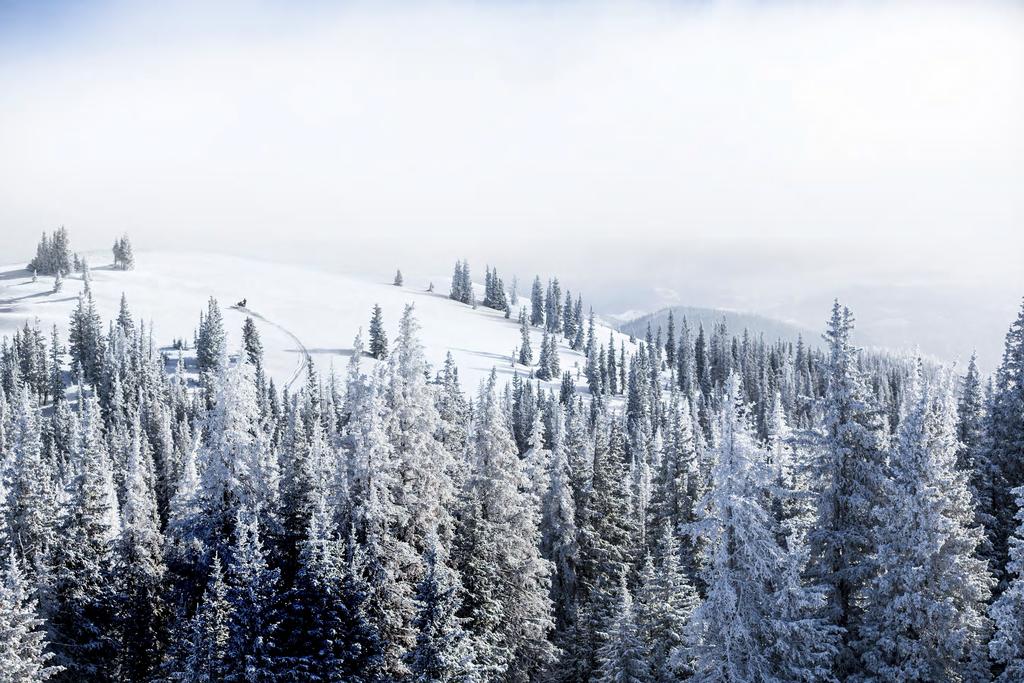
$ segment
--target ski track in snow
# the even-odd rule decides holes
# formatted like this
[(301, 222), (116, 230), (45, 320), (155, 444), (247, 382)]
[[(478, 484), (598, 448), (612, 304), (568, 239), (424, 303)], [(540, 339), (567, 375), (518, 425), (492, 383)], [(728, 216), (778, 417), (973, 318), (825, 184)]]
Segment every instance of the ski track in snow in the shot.
[(311, 359), (308, 349), (298, 337), (288, 329), (276, 322), (270, 320), (258, 313), (246, 307), (234, 305), (230, 307), (233, 310), (243, 312), (248, 315), (280, 330), (292, 339), (300, 350), (300, 355), (299, 362), (294, 372), (285, 385), (285, 389), (291, 390), (292, 386), (301, 376)]

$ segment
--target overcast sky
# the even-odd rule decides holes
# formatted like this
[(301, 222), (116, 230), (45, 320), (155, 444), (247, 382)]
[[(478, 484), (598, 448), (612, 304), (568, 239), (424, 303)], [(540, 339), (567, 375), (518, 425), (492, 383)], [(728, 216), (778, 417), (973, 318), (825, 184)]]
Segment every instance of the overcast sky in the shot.
[(834, 295), (850, 302), (871, 340), (959, 358), (976, 345), (991, 364), (1024, 292), (1024, 9), (1013, 3), (631, 3), (307, 3), (44, 3), (0, 2), (0, 261), (28, 257), (40, 231), (65, 224), (77, 247), (105, 246), (126, 230), (139, 249), (202, 248), (384, 274), (399, 264), (412, 273), (446, 274), (455, 257), (468, 256), (481, 273), (485, 261), (525, 277), (553, 271), (608, 313), (680, 303), (756, 311), (819, 327)]

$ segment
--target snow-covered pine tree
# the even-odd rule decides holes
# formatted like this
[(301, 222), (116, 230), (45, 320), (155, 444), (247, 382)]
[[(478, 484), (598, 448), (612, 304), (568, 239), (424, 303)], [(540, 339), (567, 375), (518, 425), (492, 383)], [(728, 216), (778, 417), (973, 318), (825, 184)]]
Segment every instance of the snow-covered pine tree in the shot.
[(53, 275), (59, 272), (69, 273), (71, 268), (70, 250), (68, 234), (65, 228), (62, 226), (55, 230), (51, 239), (44, 231), (38, 245), (35, 258), (28, 264), (27, 269), (37, 271), (41, 274)]
[(463, 270), (461, 261), (456, 261), (451, 282), (449, 298), (456, 301), (464, 302), (463, 281)]
[(673, 310), (669, 309), (667, 324), (667, 332), (664, 349), (665, 353), (665, 361), (670, 369), (674, 369), (676, 364), (676, 354), (677, 350), (676, 341), (676, 327)]
[(556, 339), (562, 331), (563, 321), (562, 323), (561, 294), (561, 288), (557, 277), (549, 281), (547, 295), (545, 298), (545, 323), (549, 331)]
[(19, 682), (32, 683), (46, 681), (59, 674), (62, 668), (48, 664), (54, 655), (48, 650), (44, 621), (39, 617), (37, 604), (33, 598), (30, 584), (22, 573), (13, 548), (11, 548), (0, 581), (0, 681), (14, 683)]
[(976, 354), (972, 354), (966, 373), (961, 381), (958, 408), (957, 438), (960, 444), (958, 453), (957, 468), (968, 473), (970, 488), (975, 509), (975, 521), (984, 529), (986, 538), (979, 551), (980, 556), (993, 562), (992, 549), (996, 520), (992, 506), (994, 479), (991, 463), (989, 459), (991, 446), (988, 432), (989, 418), (986, 399), (976, 359)]
[[(859, 668), (853, 643), (859, 640), (860, 604), (856, 598), (872, 577), (876, 519), (873, 512), (881, 503), (885, 472), (884, 429), (881, 412), (871, 405), (858, 364), (858, 352), (849, 339), (854, 326), (852, 313), (835, 301), (824, 339), (829, 346), (825, 380), (823, 452), (820, 460), (818, 518), (810, 537), (811, 549), (811, 575), (828, 588), (828, 619), (843, 630), (843, 642), (835, 667), (837, 677), (848, 676)], [(698, 370), (700, 374), (700, 358), (698, 354)]]
[(173, 667), (171, 679), (191, 683), (201, 683), (225, 680), (232, 667), (226, 655), (230, 636), (229, 625), (231, 606), (227, 599), (227, 588), (219, 554), (214, 554), (205, 591), (188, 626), (186, 639), (178, 644), (179, 655)]
[(548, 665), (554, 659), (554, 649), (547, 637), (551, 628), (550, 564), (539, 556), (537, 514), (526, 491), (522, 465), (499, 405), (496, 390), (496, 374), (492, 371), (489, 380), (482, 385), (476, 408), (472, 440), (472, 470), (467, 483), (459, 533), (456, 540), (456, 559), (467, 591), (461, 613), (473, 639), (477, 665), (488, 680), (505, 681), (527, 680)]
[(86, 279), (82, 290), (79, 294), (77, 305), (71, 316), (69, 327), (69, 350), (71, 357), (71, 368), (80, 368), (81, 376), (75, 379), (81, 383), (97, 384), (103, 380), (104, 339), (101, 320), (96, 307), (89, 281)]
[(636, 618), (640, 636), (644, 645), (647, 662), (653, 683), (672, 683), (687, 675), (690, 671), (685, 654), (685, 629), (693, 612), (699, 604), (699, 597), (686, 574), (680, 560), (681, 551), (674, 528), (667, 521), (662, 527), (655, 549), (657, 562), (653, 563), (649, 555), (641, 575), (640, 586), (636, 607)]
[(277, 510), (279, 475), (276, 451), (271, 448), (267, 425), (262, 420), (251, 366), (243, 355), (234, 366), (221, 368), (213, 379), (213, 403), (203, 423), (204, 444), (199, 453), (200, 491), (201, 506), (200, 537), (208, 548), (226, 557), (233, 537), (233, 528), (241, 507), (269, 514)]
[(577, 625), (577, 637), (583, 641), (575, 647), (573, 669), (585, 676), (593, 675), (597, 662), (597, 652), (605, 643), (607, 633), (616, 615), (619, 578), (629, 575), (636, 550), (636, 531), (632, 514), (629, 473), (624, 434), (619, 419), (609, 416), (603, 408), (598, 414), (593, 445), (592, 472), (588, 486), (577, 493), (577, 524), (580, 529), (580, 558), (578, 576), (578, 594), (585, 621)]
[(463, 627), (458, 615), (462, 602), (462, 589), (457, 573), (438, 557), (438, 546), (433, 542), (424, 557), (425, 572), (417, 587), (416, 595), (417, 613), (413, 624), (416, 630), (416, 646), (405, 656), (412, 683), (473, 683), (484, 680), (476, 673), (470, 639)]
[(692, 400), (695, 390), (695, 384), (694, 380), (695, 374), (694, 364), (693, 345), (690, 336), (690, 331), (687, 319), (683, 317), (680, 327), (678, 346), (676, 354), (676, 361), (677, 365), (676, 376), (679, 387), (685, 397)]
[(550, 352), (551, 354), (549, 331), (545, 328), (543, 332), (540, 351), (540, 355), (538, 361), (538, 366), (534, 374), (536, 378), (546, 381), (551, 379), (552, 376), (550, 371), (551, 365)]
[(127, 233), (114, 242), (113, 249), (114, 267), (121, 270), (130, 270), (134, 268), (134, 259), (133, 250)]
[(948, 381), (924, 380), (919, 360), (916, 380), (908, 391), (909, 405), (899, 427), (898, 441), (891, 462), (891, 476), (883, 503), (876, 511), (880, 522), (875, 560), (878, 570), (861, 597), (867, 607), (859, 632), (865, 680), (932, 681), (940, 680), (983, 681), (989, 676), (985, 645), (989, 627), (984, 607), (993, 583), (985, 562), (975, 555), (983, 534), (975, 525), (966, 472), (957, 469), (956, 409)]
[(247, 357), (250, 364), (259, 372), (263, 364), (264, 352), (262, 343), (259, 332), (251, 316), (246, 316), (242, 330), (242, 340), (243, 350)]
[(226, 575), (226, 600), (230, 607), (228, 625), (228, 639), (225, 649), (225, 660), (231, 663), (231, 668), (224, 680), (250, 683), (264, 683), (279, 680), (280, 673), (277, 646), (280, 620), (278, 601), (278, 570), (268, 566), (260, 538), (256, 515), (247, 510), (241, 510), (235, 528), (235, 539)]
[(439, 386), (436, 396), (438, 414), (440, 421), (438, 432), (439, 438), (445, 446), (456, 458), (456, 481), (460, 486), (464, 476), (465, 462), (463, 457), (468, 439), (468, 405), (459, 384), (458, 369), (450, 352), (448, 351), (439, 381)]
[(530, 339), (530, 330), (527, 321), (525, 306), (520, 311), (519, 317), (520, 333), (521, 340), (519, 348), (518, 363), (524, 365), (531, 365), (533, 360), (532, 349)]
[(551, 451), (546, 447), (544, 437), (544, 421), (541, 409), (534, 409), (527, 443), (528, 447), (522, 456), (524, 477), (526, 477), (526, 490), (532, 496), (535, 509), (541, 512), (543, 498), (549, 486)]
[(404, 309), (389, 365), (385, 404), (388, 416), (385, 426), (401, 476), (399, 503), (403, 509), (402, 520), (397, 529), (398, 536), (421, 556), (427, 551), (429, 541), (436, 537), (443, 545), (449, 545), (453, 534), (452, 510), (455, 497), (453, 454), (436, 437), (440, 419), (434, 401), (433, 389), (427, 382), (429, 367), (419, 335), (419, 324), (416, 319), (414, 306), (410, 304)]
[(573, 349), (578, 351), (583, 349), (585, 344), (585, 327), (583, 323), (582, 300), (580, 296), (577, 296), (576, 302), (573, 308), (573, 316), (576, 327), (576, 338), (572, 340), (570, 345)]
[(375, 368), (373, 376), (359, 389), (358, 402), (354, 403), (348, 432), (352, 442), (349, 453), (348, 474), (352, 529), (359, 546), (357, 567), (360, 581), (366, 586), (362, 609), (378, 643), (378, 668), (382, 675), (402, 677), (408, 674), (403, 658), (415, 642), (411, 626), (416, 607), (412, 598), (414, 585), (404, 578), (404, 567), (419, 567), (416, 551), (397, 534), (406, 515), (400, 499), (402, 475), (400, 463), (386, 429), (389, 417), (386, 405), (390, 370), (382, 365)]
[(397, 287), (402, 287), (404, 284), (404, 279), (402, 273), (399, 268), (396, 272), (393, 282), (393, 285)]
[(577, 568), (579, 560), (579, 542), (575, 514), (576, 506), (573, 496), (570, 468), (565, 445), (565, 427), (560, 403), (554, 406), (554, 420), (559, 428), (553, 433), (547, 491), (543, 492), (541, 532), (541, 550), (544, 557), (553, 564), (551, 594), (556, 631), (562, 631), (567, 627), (574, 613), (577, 590)]
[[(711, 489), (701, 502), (704, 517), (690, 528), (707, 542), (707, 558), (703, 576), (707, 586), (705, 601), (695, 610), (687, 628), (690, 643), (685, 657), (693, 662), (694, 676), (701, 681), (738, 683), (799, 680), (806, 681), (830, 680), (829, 667), (834, 651), (835, 628), (814, 617), (814, 610), (821, 608), (799, 583), (799, 573), (785, 572), (791, 560), (779, 544), (773, 518), (763, 505), (770, 479), (765, 464), (767, 457), (756, 447), (742, 399), (739, 378), (735, 374), (726, 381), (726, 391), (716, 424), (718, 443)], [(798, 651), (790, 648), (774, 649), (781, 634), (800, 633), (803, 647)], [(817, 668), (805, 667), (807, 661), (817, 662)]]
[(618, 597), (614, 619), (605, 634), (604, 643), (599, 650), (599, 669), (595, 680), (601, 683), (652, 683), (654, 679), (651, 673), (646, 651), (637, 626), (634, 605), (625, 577), (621, 577), (618, 588)]
[(102, 433), (101, 407), (94, 393), (84, 397), (74, 457), (76, 465), (75, 475), (69, 486), (69, 505), (60, 527), (61, 543), (56, 544), (52, 567), (53, 584), (46, 598), (56, 662), (65, 667), (69, 680), (109, 680), (116, 674), (117, 650), (115, 639), (117, 618), (115, 584), (116, 541), (122, 529), (110, 460)]
[(226, 338), (221, 311), (215, 298), (210, 296), (205, 314), (201, 320), (196, 343), (196, 359), (200, 371), (214, 372), (222, 367), (226, 354), (225, 342)]
[(470, 268), (467, 260), (463, 259), (462, 266), (462, 281), (461, 286), (463, 299), (463, 303), (474, 305), (476, 300)]
[(350, 549), (348, 559), (334, 533), (330, 515), (321, 496), (310, 521), (306, 539), (300, 553), (300, 568), (293, 587), (285, 598), (289, 608), (281, 627), (287, 672), (296, 680), (343, 681), (354, 683), (368, 683), (383, 680), (380, 639), (367, 619), (363, 607), (366, 592), (355, 578), (354, 560), (351, 556), (356, 550)]
[(306, 420), (303, 415), (312, 409), (312, 402), (307, 393), (301, 393), (293, 397), (293, 409), (290, 414), (282, 441), (280, 460), (282, 473), (279, 517), (281, 522), (281, 533), (277, 540), (280, 552), (285, 556), (280, 564), (286, 584), (291, 581), (297, 568), (299, 550), (305, 538), (310, 516), (317, 500), (324, 494), (329, 466), (328, 449), (322, 424), (319, 419)]
[(559, 377), (561, 373), (558, 340), (559, 336), (557, 332), (553, 332), (548, 335), (547, 342), (548, 346), (547, 353), (547, 375), (552, 379)]
[(561, 384), (559, 392), (559, 402), (566, 406), (570, 402), (575, 394), (575, 384), (572, 373), (570, 370), (563, 371)]
[[(650, 522), (652, 535), (657, 538), (661, 533), (662, 526), (666, 524), (676, 533), (681, 533), (684, 528), (695, 521), (696, 503), (699, 487), (694, 431), (688, 404), (678, 391), (672, 390), (669, 399), (669, 404), (665, 413), (666, 421), (660, 462), (653, 476)], [(694, 564), (691, 556), (686, 566), (692, 571)]]
[(123, 530), (119, 539), (117, 558), (116, 587), (118, 595), (119, 673), (128, 680), (147, 680), (157, 671), (165, 645), (167, 610), (164, 592), (163, 538), (160, 529), (154, 485), (155, 477), (148, 443), (135, 412), (127, 465), (122, 516)]
[(496, 291), (497, 280), (496, 269), (492, 272), (491, 268), (485, 264), (485, 292), (483, 302), (484, 307), (496, 308)]
[(53, 401), (54, 407), (68, 397), (63, 382), (63, 354), (65, 350), (60, 344), (60, 337), (57, 331), (57, 327), (55, 324), (50, 332), (50, 350), (49, 377), (48, 379), (49, 387), (47, 391)]
[(14, 400), (10, 426), (9, 451), (3, 449), (3, 458), (0, 462), (0, 475), (8, 492), (5, 504), (7, 515), (3, 525), (7, 527), (11, 548), (17, 548), (32, 575), (48, 562), (50, 551), (55, 547), (59, 505), (57, 493), (57, 474), (43, 451), (39, 409), (31, 397), (27, 386), (22, 386)]
[(495, 299), (495, 308), (500, 311), (504, 311), (506, 320), (510, 317), (511, 306), (508, 301), (503, 280), (499, 277), (496, 277), (495, 288), (496, 288)]
[(607, 368), (607, 377), (608, 393), (612, 395), (618, 394), (620, 389), (618, 379), (618, 373), (615, 348), (614, 343), (614, 333), (609, 330), (609, 338), (607, 358), (606, 364)]
[(1007, 333), (1002, 360), (995, 378), (991, 408), (991, 448), (989, 456), (995, 482), (992, 506), (996, 518), (993, 544), (994, 566), (999, 570), (1009, 562), (1009, 539), (1015, 528), (1014, 518), (1016, 503), (1012, 490), (1017, 487), (1024, 486), (1024, 303), (1020, 312)]
[(995, 683), (1013, 683), (1024, 679), (1024, 487), (1017, 487), (1015, 491), (1017, 510), (1015, 517), (1018, 523), (1017, 529), (1009, 541), (1010, 561), (1007, 566), (1007, 587), (992, 605), (989, 612), (996, 628), (988, 647), (996, 676)]
[(535, 276), (531, 291), (531, 309), (530, 324), (534, 326), (540, 326), (544, 325), (544, 300), (543, 287), (539, 276)]
[(376, 303), (373, 309), (369, 327), (369, 352), (372, 357), (379, 360), (386, 358), (388, 353), (388, 342), (383, 323), (382, 308)]
[(563, 316), (563, 334), (570, 345), (574, 342), (579, 321), (575, 318), (574, 311), (574, 304), (571, 291), (567, 289), (564, 304), (562, 308)]

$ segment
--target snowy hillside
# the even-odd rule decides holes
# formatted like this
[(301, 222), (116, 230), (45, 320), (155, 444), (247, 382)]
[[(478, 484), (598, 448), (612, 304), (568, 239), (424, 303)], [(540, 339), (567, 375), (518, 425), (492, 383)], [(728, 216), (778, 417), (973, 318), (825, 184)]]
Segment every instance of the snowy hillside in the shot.
[[(426, 282), (407, 272), (403, 288), (390, 284), (390, 274), (382, 273), (378, 282), (331, 273), (220, 255), (159, 252), (138, 254), (135, 270), (126, 272), (98, 266), (92, 269), (93, 293), (104, 321), (116, 317), (122, 291), (135, 318), (155, 325), (154, 342), (174, 357), (178, 353), (169, 348), (175, 339), (185, 339), (191, 347), (193, 335), (209, 295), (217, 298), (225, 318), (229, 351), (240, 349), (242, 324), (246, 315), (253, 315), (266, 351), (266, 369), (281, 387), (301, 378), (307, 353), (324, 373), (332, 366), (341, 371), (351, 354), (353, 339), (359, 329), (367, 330), (373, 304), (382, 306), (388, 339), (394, 338), (400, 316), (406, 303), (415, 305), (428, 358), (436, 371), (450, 350), (459, 368), (464, 390), (471, 392), (493, 367), (500, 375), (529, 374), (530, 368), (510, 363), (520, 339), (516, 318), (506, 320), (501, 312), (480, 307), (475, 309), (447, 298), (447, 283), (435, 283), (436, 291), (428, 294)], [(39, 276), (35, 283), (21, 264), (0, 267), (0, 338), (36, 318), (45, 332), (55, 323), (66, 341), (67, 324), (83, 284), (78, 274), (67, 278), (60, 293), (53, 293), (53, 277)], [(562, 339), (560, 353), (561, 369), (575, 371), (584, 365), (583, 354), (568, 348)], [(532, 330), (534, 350), (540, 348), (541, 329)], [(230, 307), (243, 298), (247, 299), (247, 312)], [(607, 341), (610, 328), (602, 324), (598, 338)], [(615, 331), (617, 345), (628, 338)], [(577, 385), (585, 391), (585, 378), (580, 377)]]

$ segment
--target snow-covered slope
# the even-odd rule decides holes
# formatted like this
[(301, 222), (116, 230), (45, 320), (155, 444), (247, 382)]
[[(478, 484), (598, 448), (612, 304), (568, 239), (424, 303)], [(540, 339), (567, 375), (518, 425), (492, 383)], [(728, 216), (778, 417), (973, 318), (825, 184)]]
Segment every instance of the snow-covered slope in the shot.
[[(300, 377), (307, 351), (324, 373), (332, 364), (341, 372), (351, 355), (353, 338), (361, 327), (366, 332), (373, 304), (381, 304), (389, 340), (395, 337), (400, 316), (406, 304), (414, 304), (427, 354), (436, 371), (450, 350), (459, 368), (464, 390), (472, 392), (493, 367), (500, 375), (529, 374), (529, 368), (511, 365), (511, 355), (520, 342), (516, 319), (506, 320), (501, 312), (463, 305), (447, 298), (447, 283), (439, 284), (435, 293), (426, 292), (427, 284), (405, 271), (405, 287), (390, 285), (390, 273), (374, 281), (298, 267), (211, 254), (144, 252), (136, 256), (136, 270), (124, 272), (101, 266), (92, 268), (93, 292), (104, 321), (116, 316), (122, 291), (126, 296), (134, 317), (154, 326), (154, 340), (161, 347), (169, 347), (176, 337), (190, 341), (209, 296), (216, 296), (224, 315), (230, 351), (239, 349), (245, 312), (228, 307), (245, 297), (265, 345), (267, 370), (281, 387)], [(45, 331), (56, 322), (65, 341), (68, 321), (83, 283), (77, 274), (66, 279), (61, 293), (52, 293), (53, 278), (40, 276), (36, 283), (20, 264), (0, 268), (0, 338), (37, 317)], [(584, 356), (562, 344), (560, 358), (563, 371), (582, 369)], [(540, 346), (541, 331), (535, 328), (532, 342), (535, 360)], [(606, 342), (610, 329), (602, 324), (598, 339)], [(626, 338), (616, 331), (616, 345)]]

